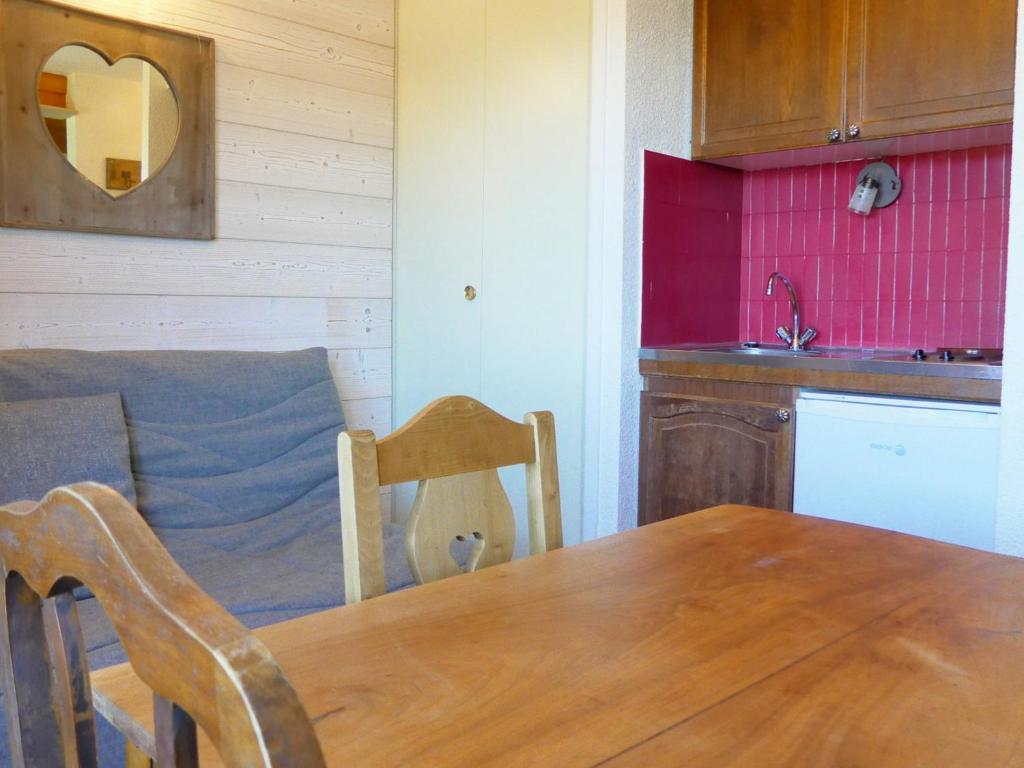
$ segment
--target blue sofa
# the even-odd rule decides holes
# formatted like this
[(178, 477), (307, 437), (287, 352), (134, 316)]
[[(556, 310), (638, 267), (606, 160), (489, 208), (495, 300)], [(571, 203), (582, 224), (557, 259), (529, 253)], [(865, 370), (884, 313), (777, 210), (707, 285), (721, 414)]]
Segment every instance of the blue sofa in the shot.
[[(345, 427), (341, 406), (323, 348), (284, 353), (198, 352), (90, 352), (66, 350), (0, 351), (0, 446), (5, 442), (4, 406), (46, 414), (68, 406), (68, 399), (118, 395), (122, 406), (130, 472), (126, 494), (134, 493), (139, 511), (175, 558), (202, 588), (251, 628), (343, 604), (344, 600), (335, 438)], [(101, 609), (86, 591), (79, 603), (93, 670), (124, 660), (123, 651)], [(386, 538), (389, 589), (411, 585), (400, 529), (388, 526)], [(109, 727), (101, 724), (101, 765), (121, 767), (123, 746)], [(56, 485), (92, 478), (75, 476), (75, 472), (97, 471), (59, 465), (64, 456), (73, 465), (80, 449), (57, 454)], [(31, 423), (39, 441), (54, 441), (40, 417)], [(0, 766), (11, 765), (5, 738), (0, 739)], [(92, 435), (75, 433), (73, 426), (67, 442), (99, 440)], [(0, 504), (8, 500), (0, 473)]]

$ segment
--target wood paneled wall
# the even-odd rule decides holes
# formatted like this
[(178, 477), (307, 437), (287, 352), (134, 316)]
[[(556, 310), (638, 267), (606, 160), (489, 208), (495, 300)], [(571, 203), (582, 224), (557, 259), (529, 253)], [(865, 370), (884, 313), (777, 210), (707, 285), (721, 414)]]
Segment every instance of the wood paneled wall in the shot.
[(321, 345), (330, 349), (333, 368), (350, 425), (386, 433), (391, 429), (391, 269), (394, 106), (394, 0), (72, 0), (72, 4), (113, 15), (198, 32), (216, 39), (217, 240), (210, 242), (166, 240), (0, 229), (0, 347), (65, 347), (87, 349), (208, 349), (285, 350)]

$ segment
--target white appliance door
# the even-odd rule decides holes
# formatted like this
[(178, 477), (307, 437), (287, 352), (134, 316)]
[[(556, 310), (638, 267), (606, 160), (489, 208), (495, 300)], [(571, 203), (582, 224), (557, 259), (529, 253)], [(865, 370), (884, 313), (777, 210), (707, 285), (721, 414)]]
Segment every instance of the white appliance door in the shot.
[(994, 550), (997, 484), (999, 407), (983, 405), (828, 394), (804, 393), (797, 401), (795, 491), (794, 510), (798, 513), (873, 526), (986, 550)]

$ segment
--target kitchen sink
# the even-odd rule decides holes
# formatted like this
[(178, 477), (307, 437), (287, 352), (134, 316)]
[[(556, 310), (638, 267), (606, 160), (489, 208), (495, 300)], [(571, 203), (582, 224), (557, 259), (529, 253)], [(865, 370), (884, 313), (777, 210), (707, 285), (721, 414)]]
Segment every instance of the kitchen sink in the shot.
[(696, 351), (709, 352), (717, 352), (731, 354), (758, 355), (763, 356), (794, 357), (811, 357), (821, 355), (822, 352), (815, 350), (797, 350), (781, 347), (739, 347), (735, 348), (715, 347), (710, 347)]

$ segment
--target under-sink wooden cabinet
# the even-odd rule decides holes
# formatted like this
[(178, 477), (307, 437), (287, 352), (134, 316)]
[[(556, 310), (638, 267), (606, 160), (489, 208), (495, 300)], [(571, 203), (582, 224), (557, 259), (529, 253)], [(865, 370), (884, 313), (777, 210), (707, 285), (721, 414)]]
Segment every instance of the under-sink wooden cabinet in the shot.
[(1017, 0), (841, 0), (833, 3), (814, 0), (698, 0), (695, 4), (694, 158), (705, 159), (1006, 123), (1012, 119)]
[(787, 510), (792, 508), (794, 445), (794, 412), (791, 395), (780, 397), (778, 403), (763, 403), (645, 391), (641, 401), (641, 442), (639, 508), (639, 524), (646, 524), (726, 503), (732, 503)]

